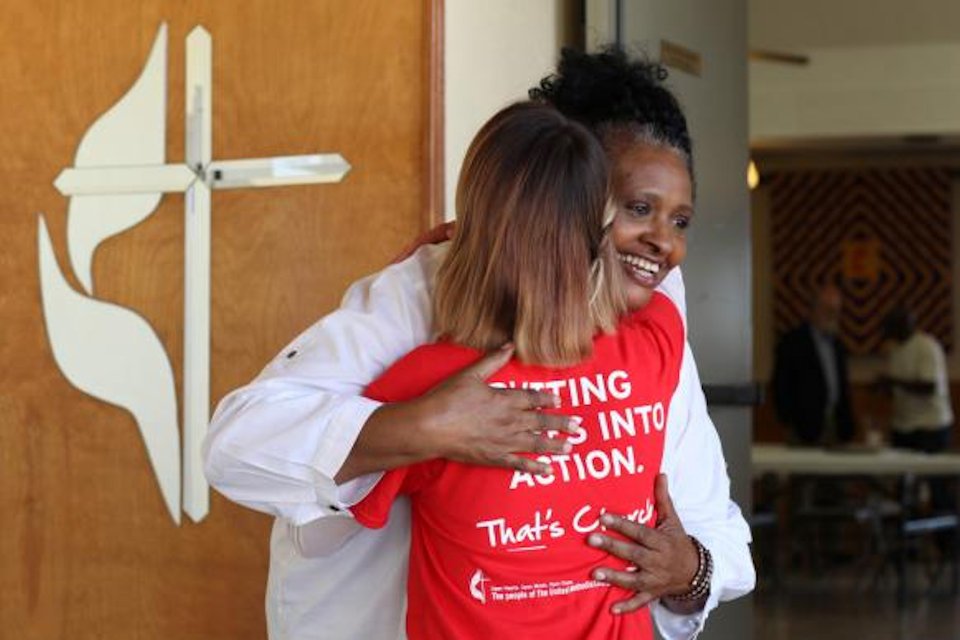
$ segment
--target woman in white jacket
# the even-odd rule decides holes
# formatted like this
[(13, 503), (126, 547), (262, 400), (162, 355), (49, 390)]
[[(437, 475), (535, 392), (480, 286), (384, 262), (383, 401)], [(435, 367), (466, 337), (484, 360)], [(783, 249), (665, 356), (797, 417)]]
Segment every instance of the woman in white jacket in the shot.
[[(403, 602), (410, 515), (399, 502), (385, 530), (358, 530), (346, 509), (363, 497), (385, 469), (437, 457), (541, 472), (545, 463), (514, 454), (523, 450), (555, 455), (557, 443), (538, 435), (538, 428), (565, 428), (561, 423), (541, 425), (534, 410), (553, 402), (549, 395), (518, 391), (514, 394), (492, 394), (482, 380), (509, 359), (509, 352), (494, 354), (419, 400), (383, 406), (359, 396), (365, 386), (405, 353), (431, 339), (431, 282), (446, 247), (424, 246), (409, 259), (352, 285), (339, 310), (325, 317), (288, 345), (252, 383), (228, 395), (217, 409), (205, 447), (207, 477), (215, 488), (239, 503), (278, 516), (272, 537), (267, 609), (271, 638), (403, 638)], [(717, 433), (708, 416), (695, 364), (687, 345), (677, 391), (671, 402), (661, 471), (669, 477), (669, 495), (656, 505), (666, 516), (656, 529), (644, 531), (619, 518), (607, 525), (637, 542), (631, 545), (600, 534), (589, 541), (639, 566), (639, 571), (627, 573), (598, 568), (598, 577), (638, 593), (619, 607), (626, 613), (649, 603), (660, 632), (669, 639), (695, 637), (717, 603), (751, 591), (755, 577), (749, 553), (749, 529), (729, 495), (729, 482)], [(629, 233), (615, 241), (630, 283), (628, 295), (647, 296), (661, 288), (684, 309), (681, 274), (663, 258), (677, 244), (685, 245), (684, 229), (692, 214), (692, 150), (682, 110), (663, 83), (661, 67), (629, 59), (619, 50), (589, 55), (565, 50), (556, 75), (546, 79), (530, 94), (589, 127), (600, 139), (612, 162), (611, 190), (615, 202), (634, 223)], [(658, 599), (675, 579), (671, 572), (679, 553), (689, 553), (687, 533), (700, 540), (713, 559), (709, 595), (689, 606)], [(688, 196), (686, 203), (656, 157), (666, 150), (686, 168)]]

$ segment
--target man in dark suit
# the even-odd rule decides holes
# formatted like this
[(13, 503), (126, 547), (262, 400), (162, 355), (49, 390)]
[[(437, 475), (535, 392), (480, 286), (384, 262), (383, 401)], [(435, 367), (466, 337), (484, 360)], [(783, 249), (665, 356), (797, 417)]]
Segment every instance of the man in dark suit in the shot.
[(773, 382), (774, 396), (778, 418), (791, 429), (791, 442), (811, 445), (828, 445), (850, 441), (855, 433), (850, 403), (846, 352), (838, 336), (842, 299), (837, 287), (827, 286), (819, 291), (813, 304), (810, 320), (789, 332), (781, 340), (777, 348)]

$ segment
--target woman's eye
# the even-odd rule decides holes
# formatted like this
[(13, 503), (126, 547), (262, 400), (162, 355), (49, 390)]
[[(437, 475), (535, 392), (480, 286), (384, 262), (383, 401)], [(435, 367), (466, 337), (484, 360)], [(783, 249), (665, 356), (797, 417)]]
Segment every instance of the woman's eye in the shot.
[(692, 222), (690, 218), (684, 216), (680, 216), (674, 219), (674, 223), (677, 228), (681, 230), (685, 230), (689, 227)]
[(645, 202), (629, 203), (627, 207), (632, 214), (639, 216), (643, 216), (650, 213), (650, 207), (648, 203)]

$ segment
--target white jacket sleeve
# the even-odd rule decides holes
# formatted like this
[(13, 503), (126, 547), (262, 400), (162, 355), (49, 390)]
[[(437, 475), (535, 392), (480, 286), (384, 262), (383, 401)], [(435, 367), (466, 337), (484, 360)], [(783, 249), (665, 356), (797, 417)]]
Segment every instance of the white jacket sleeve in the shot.
[[(696, 637), (702, 629), (710, 612), (722, 601), (732, 600), (751, 591), (755, 584), (755, 572), (749, 549), (751, 534), (738, 506), (730, 499), (730, 483), (719, 437), (709, 415), (693, 355), (687, 342), (685, 346), (678, 387), (671, 402), (662, 468), (668, 477), (668, 489), (678, 515), (687, 533), (696, 537), (711, 553), (714, 564), (710, 595), (704, 609), (696, 614), (682, 615), (671, 612), (659, 602), (652, 604), (652, 613), (661, 634), (666, 640), (684, 640)], [(663, 289), (678, 305), (686, 319), (683, 280), (677, 269), (664, 280)]]
[(253, 382), (230, 393), (221, 401), (213, 417), (203, 450), (206, 477), (212, 486), (235, 502), (300, 524), (340, 511), (366, 493), (381, 474), (366, 476), (337, 487), (333, 479), (349, 453), (364, 423), (379, 404), (360, 396), (365, 386), (403, 355), (431, 338), (432, 324), (431, 284), (446, 246), (422, 247), (413, 257), (352, 285), (338, 310), (319, 320), (280, 352)]

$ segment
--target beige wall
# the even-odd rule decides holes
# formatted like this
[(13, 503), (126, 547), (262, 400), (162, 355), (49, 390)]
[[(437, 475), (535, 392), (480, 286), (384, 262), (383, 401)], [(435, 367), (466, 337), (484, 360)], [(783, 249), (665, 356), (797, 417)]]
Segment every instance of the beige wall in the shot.
[(896, 136), (923, 134), (960, 136), (960, 42), (879, 46), (837, 47), (789, 50), (809, 56), (810, 64), (804, 66), (766, 62), (752, 62), (750, 66), (750, 137), (753, 144), (794, 139), (845, 137)]
[(916, 0), (906, 3), (901, 0), (819, 0), (748, 0), (749, 38), (751, 47), (780, 48), (890, 45), (960, 41), (960, 4), (954, 0)]
[(954, 0), (915, 0), (907, 4), (897, 0), (806, 0), (749, 0), (749, 38), (751, 48), (806, 55), (811, 63), (805, 66), (755, 61), (750, 66), (751, 139), (752, 143), (802, 138), (892, 136), (915, 134), (960, 134), (960, 4)]
[(561, 47), (576, 37), (576, 3), (571, 0), (482, 0), (445, 0), (445, 150), (446, 214), (451, 220), (454, 216), (454, 195), (461, 162), (472, 138), (481, 125), (496, 111), (510, 102), (526, 97), (527, 90), (553, 69)]

